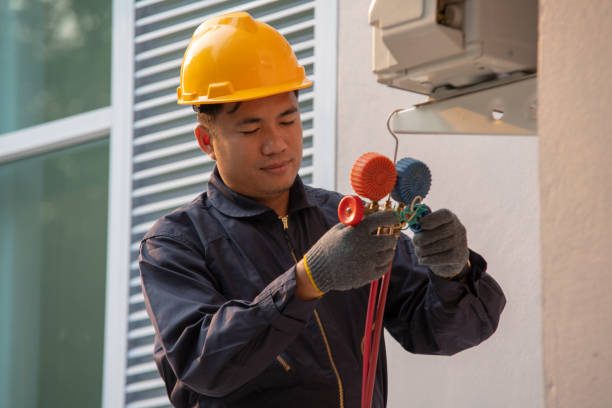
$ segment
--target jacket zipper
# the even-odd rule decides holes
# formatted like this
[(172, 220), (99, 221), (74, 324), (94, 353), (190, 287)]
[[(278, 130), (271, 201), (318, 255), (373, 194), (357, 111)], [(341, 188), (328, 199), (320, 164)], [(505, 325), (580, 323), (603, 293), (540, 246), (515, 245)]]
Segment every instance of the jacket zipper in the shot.
[(291, 367), (279, 354), (277, 357), (277, 361), (279, 361), (279, 362), (287, 372), (289, 372), (291, 371)]
[[(344, 408), (343, 385), (340, 377), (339, 372), (335, 364), (332, 353), (322, 322), (318, 313), (315, 308), (314, 313), (317, 323), (325, 344), (329, 360), (335, 375), (338, 384), (339, 400), (339, 404), (340, 408)], [(286, 215), (278, 218), (282, 219), (283, 229), (289, 250), (292, 256), (296, 265), (298, 261), (291, 244), (289, 238), (287, 231), (288, 229), (288, 215)]]

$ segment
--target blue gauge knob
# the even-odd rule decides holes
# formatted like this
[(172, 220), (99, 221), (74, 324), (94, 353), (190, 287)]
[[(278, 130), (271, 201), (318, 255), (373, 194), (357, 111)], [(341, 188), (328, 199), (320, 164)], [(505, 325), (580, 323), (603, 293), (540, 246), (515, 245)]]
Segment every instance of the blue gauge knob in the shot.
[(397, 176), (395, 186), (391, 193), (391, 197), (398, 202), (402, 202), (409, 206), (415, 197), (420, 196), (423, 200), (429, 191), (431, 184), (431, 174), (429, 168), (422, 162), (412, 158), (406, 157), (399, 160), (396, 164), (396, 168)]

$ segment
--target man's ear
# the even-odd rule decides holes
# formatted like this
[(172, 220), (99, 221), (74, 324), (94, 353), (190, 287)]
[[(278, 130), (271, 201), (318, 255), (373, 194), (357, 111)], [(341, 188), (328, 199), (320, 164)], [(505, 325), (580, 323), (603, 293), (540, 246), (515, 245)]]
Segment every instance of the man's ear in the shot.
[(201, 125), (197, 125), (194, 130), (194, 134), (202, 151), (208, 154), (212, 160), (216, 160), (216, 158), (209, 133), (205, 127)]

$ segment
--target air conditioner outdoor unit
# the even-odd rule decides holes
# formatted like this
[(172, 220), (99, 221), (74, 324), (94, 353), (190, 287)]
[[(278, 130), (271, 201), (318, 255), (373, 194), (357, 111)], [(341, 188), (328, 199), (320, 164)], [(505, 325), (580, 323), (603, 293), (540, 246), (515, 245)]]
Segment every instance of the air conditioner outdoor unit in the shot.
[(434, 99), (464, 93), (478, 84), (506, 82), (537, 72), (537, 42), (538, 0), (372, 0), (369, 12), (369, 22), (373, 27), (373, 68), (377, 81), (393, 87), (429, 95)]

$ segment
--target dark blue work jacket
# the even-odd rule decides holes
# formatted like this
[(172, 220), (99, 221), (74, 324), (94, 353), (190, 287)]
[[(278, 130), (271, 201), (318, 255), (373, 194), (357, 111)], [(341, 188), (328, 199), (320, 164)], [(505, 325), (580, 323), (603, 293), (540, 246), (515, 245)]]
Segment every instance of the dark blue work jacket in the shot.
[[(304, 186), (298, 176), (290, 192), (288, 219), (279, 219), (271, 209), (228, 189), (215, 171), (208, 185), (208, 191), (189, 204), (158, 220), (142, 240), (140, 260), (142, 284), (148, 312), (156, 332), (154, 358), (172, 403), (177, 407), (360, 407), (362, 360), (361, 349), (369, 287), (344, 292), (332, 291), (313, 301), (303, 301), (295, 296), (295, 263), (329, 228), (338, 222), (337, 207), (341, 196), (336, 193)], [(470, 252), (471, 269), (464, 283), (435, 277), (427, 268), (417, 265), (410, 239), (403, 235), (396, 251), (384, 319), (385, 328), (409, 352), (431, 354), (452, 354), (480, 343), (495, 331), (506, 300), (499, 286), (485, 271), (486, 263), (478, 254)], [(372, 406), (380, 408), (386, 406), (387, 388), (386, 354), (382, 341)]]

